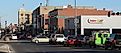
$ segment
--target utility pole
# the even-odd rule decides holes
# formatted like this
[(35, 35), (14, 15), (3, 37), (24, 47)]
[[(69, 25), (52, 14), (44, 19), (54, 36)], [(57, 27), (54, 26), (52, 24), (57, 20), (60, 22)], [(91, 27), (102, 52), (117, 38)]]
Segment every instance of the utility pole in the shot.
[(5, 28), (7, 28), (7, 21), (5, 21)]
[(77, 36), (77, 21), (78, 23), (77, 19), (78, 21), (77, 16), (77, 9), (76, 4), (76, 0), (75, 1), (75, 17), (74, 15), (75, 19), (74, 21), (75, 23), (75, 36)]
[(42, 3), (40, 3), (40, 12), (39, 16), (41, 20), (41, 25), (40, 23), (41, 27), (41, 33), (43, 29), (43, 20), (42, 9)]
[(0, 18), (0, 30), (1, 28), (1, 16)]

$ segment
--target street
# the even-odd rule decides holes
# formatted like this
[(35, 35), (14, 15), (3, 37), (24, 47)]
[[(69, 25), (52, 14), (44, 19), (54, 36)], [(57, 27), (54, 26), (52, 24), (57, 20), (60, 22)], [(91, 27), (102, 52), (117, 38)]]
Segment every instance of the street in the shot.
[(79, 52), (86, 53), (95, 53), (93, 52), (98, 53), (108, 53), (106, 52), (115, 53), (120, 53), (121, 51), (117, 50), (105, 50), (101, 48), (94, 48), (92, 49), (87, 47), (81, 48), (83, 47), (65, 47), (62, 45), (51, 45), (47, 43), (41, 43), (37, 44), (33, 43), (7, 43), (10, 47), (12, 50), (10, 51), (14, 51), (16, 53), (31, 52), (35, 53), (36, 52), (49, 53), (64, 53), (62, 52), (67, 53), (67, 52), (72, 53), (81, 53)]

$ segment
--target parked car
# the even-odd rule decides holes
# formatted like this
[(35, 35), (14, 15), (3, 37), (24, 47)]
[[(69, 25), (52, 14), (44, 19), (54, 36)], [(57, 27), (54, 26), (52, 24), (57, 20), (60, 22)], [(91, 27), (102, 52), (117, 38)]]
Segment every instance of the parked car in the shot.
[(114, 40), (112, 41), (116, 44), (114, 46), (117, 48), (121, 49), (121, 34), (116, 34)]
[(71, 36), (67, 36), (65, 43), (64, 41), (64, 46), (71, 46), (69, 45), (74, 46), (81, 46), (85, 44), (84, 40), (84, 36), (80, 35), (75, 37), (75, 35), (69, 35)]
[(117, 48), (121, 49), (121, 34), (111, 34), (109, 39), (108, 37), (107, 40), (105, 44), (105, 49), (111, 48), (112, 49)]
[(14, 34), (10, 35), (12, 36), (12, 39), (18, 39), (17, 35)]
[(40, 36), (33, 38), (32, 41), (33, 42), (37, 43), (44, 42), (48, 43), (49, 42), (49, 38), (45, 36)]
[(50, 38), (50, 39), (49, 43), (52, 44), (62, 43), (63, 44), (65, 40), (65, 38), (64, 34), (52, 34)]

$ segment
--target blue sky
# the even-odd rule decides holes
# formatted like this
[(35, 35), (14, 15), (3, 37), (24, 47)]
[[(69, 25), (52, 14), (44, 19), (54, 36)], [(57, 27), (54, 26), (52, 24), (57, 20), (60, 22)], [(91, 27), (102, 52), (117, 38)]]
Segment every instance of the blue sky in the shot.
[[(22, 7), (22, 4), (26, 5), (23, 7), (28, 10), (33, 10), (40, 4), (38, 3), (43, 3), (44, 6), (45, 4), (45, 0), (3, 0), (1, 1), (0, 2), (0, 17), (3, 17), (1, 18), (2, 24), (2, 26), (4, 26), (4, 22), (7, 21), (8, 21), (8, 25), (10, 23), (17, 23), (17, 21), (18, 9)], [(99, 9), (106, 8), (107, 9), (111, 9), (115, 11), (121, 11), (121, 0), (77, 0), (77, 5), (80, 6), (93, 6)], [(74, 5), (74, 0), (49, 0), (49, 6), (64, 6), (68, 4)]]

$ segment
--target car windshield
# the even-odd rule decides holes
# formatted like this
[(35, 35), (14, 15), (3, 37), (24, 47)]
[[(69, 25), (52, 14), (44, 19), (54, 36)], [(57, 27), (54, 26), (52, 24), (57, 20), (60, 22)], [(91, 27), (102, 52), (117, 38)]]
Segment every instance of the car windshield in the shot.
[(59, 38), (63, 38), (63, 35), (58, 35), (55, 37)]
[(115, 34), (111, 34), (110, 37), (113, 38), (115, 37)]
[(74, 35), (70, 35), (69, 34), (68, 39), (75, 39), (75, 36)]
[(104, 37), (108, 37), (108, 34), (104, 34)]
[(68, 37), (69, 41), (71, 39), (76, 39), (73, 37)]
[(48, 38), (44, 36), (38, 36), (40, 37), (36, 37), (39, 38)]
[(84, 38), (84, 36), (80, 35), (81, 36), (77, 36), (77, 39), (83, 40)]
[(121, 35), (116, 35), (115, 39), (116, 38), (117, 39), (121, 39)]
[(99, 32), (98, 37), (101, 37), (102, 34), (100, 33)]

